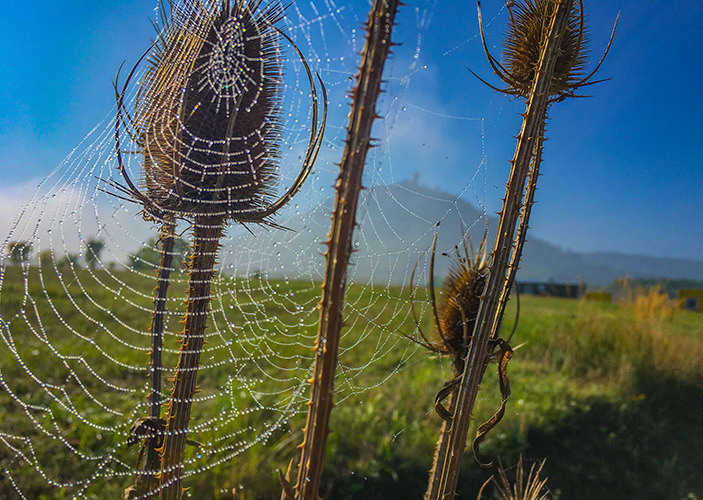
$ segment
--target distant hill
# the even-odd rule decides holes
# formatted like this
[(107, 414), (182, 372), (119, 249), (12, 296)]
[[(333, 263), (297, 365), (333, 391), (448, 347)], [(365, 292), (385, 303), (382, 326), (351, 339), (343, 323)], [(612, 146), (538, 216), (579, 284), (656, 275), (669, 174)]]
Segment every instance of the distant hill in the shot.
[(678, 259), (626, 254), (613, 252), (590, 252), (582, 255), (591, 263), (610, 267), (634, 278), (659, 278), (680, 279), (703, 280), (703, 261), (688, 259)]
[[(357, 220), (361, 228), (355, 235), (355, 251), (349, 277), (358, 282), (370, 281), (406, 284), (421, 254), (431, 246), (437, 220), (441, 222), (437, 248), (436, 275), (441, 278), (446, 272), (450, 259), (440, 253), (452, 254), (454, 245), (460, 243), (461, 227), (468, 228), (475, 245), (479, 242), (484, 231), (485, 221), (480, 210), (463, 200), (441, 191), (422, 186), (413, 181), (406, 181), (398, 184), (379, 186), (363, 191)], [(624, 275), (640, 278), (661, 278), (703, 280), (703, 261), (600, 252), (583, 253), (566, 250), (537, 238), (530, 238), (529, 233), (517, 280), (528, 281), (584, 282), (589, 285), (605, 285)], [(265, 272), (275, 275), (284, 275), (292, 279), (320, 279), (324, 270), (323, 243), (329, 230), (332, 199), (306, 214), (277, 221), (292, 231), (284, 233), (257, 228), (254, 235), (245, 232), (230, 239), (230, 244), (238, 249), (230, 255), (237, 261), (231, 264), (238, 274)], [(497, 221), (496, 217), (488, 217), (489, 233), (488, 241), (492, 245)], [(418, 276), (425, 276), (424, 259), (419, 265)]]

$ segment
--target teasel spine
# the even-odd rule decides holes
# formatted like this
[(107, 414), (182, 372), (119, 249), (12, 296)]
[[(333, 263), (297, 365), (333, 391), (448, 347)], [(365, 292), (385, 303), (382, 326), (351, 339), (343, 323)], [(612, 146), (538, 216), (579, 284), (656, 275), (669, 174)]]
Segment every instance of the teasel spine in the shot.
[(336, 199), (326, 253), (326, 267), (320, 306), (320, 322), (315, 348), (315, 360), (311, 385), (311, 395), (298, 468), (297, 484), (294, 489), (282, 479), (283, 487), (282, 498), (289, 498), (293, 492), (296, 500), (317, 500), (327, 438), (330, 431), (329, 422), (334, 403), (334, 382), (341, 329), (343, 325), (342, 313), (346, 283), (347, 268), (352, 251), (352, 241), (363, 170), (367, 153), (371, 145), (370, 130), (376, 115), (376, 101), (379, 94), (384, 64), (391, 48), (391, 34), (399, 1), (395, 0), (374, 0), (366, 27), (367, 34), (356, 85), (352, 93), (352, 106), (339, 176), (336, 182)]

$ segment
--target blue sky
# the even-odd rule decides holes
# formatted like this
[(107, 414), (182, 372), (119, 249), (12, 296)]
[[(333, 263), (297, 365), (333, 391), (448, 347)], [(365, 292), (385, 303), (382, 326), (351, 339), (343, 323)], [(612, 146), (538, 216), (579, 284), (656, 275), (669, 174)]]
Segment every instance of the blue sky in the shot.
[[(698, 1), (586, 1), (594, 64), (604, 49), (617, 12), (622, 12), (613, 47), (599, 74), (611, 80), (585, 90), (594, 97), (555, 104), (551, 109), (540, 186), (533, 214), (532, 234), (570, 250), (607, 250), (652, 255), (703, 259), (703, 104), (699, 95), (703, 72), (702, 2)], [(110, 114), (114, 99), (111, 83), (122, 60), (132, 64), (153, 38), (154, 0), (89, 3), (75, 0), (24, 3), (21, 7), (3, 0), (0, 34), (3, 51), (0, 66), (0, 168), (4, 180), (0, 195), (38, 181), (52, 171), (95, 125)], [(402, 103), (392, 117), (389, 152), (380, 181), (401, 181), (418, 172), (421, 182), (459, 195), (477, 169), (480, 177), (464, 195), (469, 202), (485, 204), (487, 211), (498, 211), (523, 105), (490, 90), (470, 75), (468, 67), (496, 85), (477, 39), (476, 7), (470, 2), (410, 2), (401, 10), (396, 40), (402, 43), (391, 62), (391, 94), (386, 97), (389, 111), (393, 102)], [(356, 30), (366, 15), (368, 2), (337, 2), (342, 12), (325, 18), (329, 2), (316, 1), (331, 44), (336, 30)], [(493, 21), (486, 31), (494, 54), (498, 55), (505, 14), (502, 1), (484, 0), (484, 19)], [(478, 167), (485, 147), (486, 167)], [(412, 75), (412, 84), (399, 79)], [(321, 71), (324, 80), (335, 75)]]

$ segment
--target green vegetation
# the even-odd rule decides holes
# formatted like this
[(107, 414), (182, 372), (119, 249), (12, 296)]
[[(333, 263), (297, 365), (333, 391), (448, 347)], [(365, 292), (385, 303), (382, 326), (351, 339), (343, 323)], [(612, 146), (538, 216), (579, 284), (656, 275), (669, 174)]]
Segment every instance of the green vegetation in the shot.
[(84, 256), (84, 260), (88, 268), (93, 269), (95, 268), (100, 260), (100, 256), (106, 244), (101, 240), (96, 238), (92, 238), (87, 240), (86, 244), (86, 248)]
[[(513, 393), (504, 418), (482, 445), (483, 456), (510, 469), (522, 453), (526, 470), (536, 461), (546, 460), (542, 475), (553, 492), (562, 491), (561, 498), (638, 498), (679, 499), (703, 496), (703, 314), (679, 310), (671, 317), (639, 314), (627, 305), (522, 296), (521, 313), (513, 344), (519, 346), (508, 368)], [(345, 366), (337, 385), (342, 400), (332, 415), (327, 461), (320, 492), (323, 499), (422, 498), (441, 420), (434, 411), (434, 395), (452, 372), (451, 359), (438, 360), (422, 349), (404, 361), (403, 352), (409, 343), (396, 332), (412, 333), (412, 319), (399, 308), (409, 300), (407, 290), (349, 286), (347, 297), (348, 312), (364, 317), (343, 333), (340, 363)], [(68, 292), (61, 286), (53, 268), (42, 268), (44, 288), (63, 318), (80, 332), (87, 332), (115, 358), (144, 367), (148, 364), (148, 338), (131, 340), (134, 345), (143, 344), (144, 352), (122, 347), (77, 311), (76, 304), (96, 319), (109, 322), (109, 314), (94, 307), (88, 297), (142, 331), (148, 331), (154, 277), (119, 272), (111, 275), (103, 271), (63, 270)], [(221, 465), (188, 478), (188, 484), (199, 498), (231, 498), (231, 488), (242, 485), (242, 498), (278, 498), (281, 492), (276, 469), (285, 469), (301, 439), (305, 416), (302, 405), (281, 429), (274, 432), (265, 446), (257, 445)], [(23, 305), (22, 268), (6, 267), (0, 307), (6, 320), (26, 307), (27, 323), (18, 316), (10, 322), (18, 353), (30, 363), (39, 379), (79, 391), (74, 384), (65, 384), (67, 369), (23, 324), (36, 322), (30, 308)], [(247, 284), (253, 290), (240, 296), (240, 305), (230, 310), (229, 295), (212, 305), (230, 312), (233, 323), (264, 308), (266, 317), (286, 318), (286, 301), (266, 299), (272, 293), (284, 298), (293, 291), (296, 303), (313, 303), (319, 299), (318, 289), (309, 283), (264, 282)], [(95, 465), (66, 452), (63, 444), (39, 438), (32, 441), (48, 475), (68, 480), (87, 473)], [(5, 444), (0, 449), (0, 467), (11, 470), (28, 498), (55, 497), (57, 489), (49, 488), (33, 467), (22, 467)], [(104, 433), (67, 418), (61, 420), (63, 432), (82, 453), (99, 452), (127, 435)], [(36, 404), (51, 404), (9, 353), (5, 348), (0, 356), (2, 375), (17, 394)], [(44, 328), (61, 354), (81, 354), (98, 367), (105, 353), (81, 344), (57, 321), (45, 321)], [(37, 438), (36, 429), (23, 410), (2, 391), (0, 431)], [(490, 365), (474, 416), (477, 422), (485, 421), (501, 404), (494, 365)], [(459, 498), (476, 498), (479, 487), (496, 470), (482, 471), (468, 453), (463, 465)], [(112, 382), (137, 388), (147, 383), (148, 371), (139, 372), (105, 362), (101, 374)], [(220, 431), (243, 430), (242, 439), (253, 439), (246, 429), (271, 420), (271, 411), (263, 408), (227, 422)], [(145, 393), (118, 396), (106, 391), (106, 406), (127, 411), (144, 401)], [(105, 425), (117, 425), (120, 421), (91, 402), (78, 400), (86, 417)], [(32, 268), (29, 290), (43, 319), (53, 317)], [(233, 368), (227, 364), (203, 371), (202, 385), (225, 384)], [(133, 478), (127, 475), (123, 485), (118, 478), (87, 494), (116, 499)], [(173, 350), (164, 353), (167, 363), (174, 362), (175, 333), (181, 331), (176, 314), (168, 322), (165, 344)], [(284, 339), (271, 347), (311, 360), (309, 351)], [(145, 311), (136, 311), (123, 298), (129, 286), (146, 294), (138, 300)], [(317, 326), (311, 316), (296, 334), (312, 345)], [(242, 408), (258, 408), (251, 392), (238, 389), (235, 404)], [(387, 337), (400, 337), (394, 348), (367, 365)], [(282, 407), (280, 386), (274, 386), (263, 406)], [(137, 446), (117, 449), (126, 464), (136, 464)], [(198, 415), (229, 403), (220, 399), (196, 407)], [(15, 497), (4, 475), (0, 478), (0, 498)], [(375, 386), (393, 373), (385, 383), (354, 395), (347, 386)], [(72, 360), (66, 363), (88, 383), (92, 379)], [(511, 329), (515, 304), (509, 304), (504, 328)], [(193, 437), (203, 443), (216, 437), (211, 429)], [(423, 328), (430, 329), (429, 313), (420, 318)], [(368, 323), (385, 326), (361, 332)], [(267, 381), (256, 387), (257, 394), (264, 394)], [(277, 340), (261, 337), (262, 347)], [(256, 338), (247, 336), (250, 352)], [(105, 389), (103, 384), (94, 380), (93, 387)], [(189, 447), (186, 451), (192, 457), (197, 451)], [(302, 368), (294, 376), (306, 377)], [(246, 281), (235, 288), (247, 289)], [(56, 334), (66, 335), (65, 344)]]
[(32, 244), (28, 242), (22, 241), (13, 241), (8, 244), (8, 251), (11, 263), (15, 265), (19, 265), (28, 261), (32, 251)]

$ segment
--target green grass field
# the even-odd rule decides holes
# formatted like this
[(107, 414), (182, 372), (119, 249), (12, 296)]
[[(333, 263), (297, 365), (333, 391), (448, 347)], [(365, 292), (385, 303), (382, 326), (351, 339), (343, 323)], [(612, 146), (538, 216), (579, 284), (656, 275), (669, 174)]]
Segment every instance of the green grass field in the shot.
[[(508, 368), (513, 393), (504, 418), (481, 446), (484, 457), (510, 467), (522, 453), (527, 462), (546, 459), (544, 474), (553, 493), (564, 499), (638, 498), (678, 499), (703, 497), (703, 314), (679, 311), (671, 317), (656, 314), (644, 315), (621, 305), (523, 296), (520, 317), (512, 345), (520, 345)], [(131, 480), (128, 465), (135, 462), (137, 450), (116, 445), (126, 435), (119, 430), (134, 416), (143, 416), (149, 339), (137, 332), (148, 331), (152, 279), (128, 274), (64, 270), (61, 281), (52, 267), (32, 272), (26, 288), (17, 268), (6, 268), (0, 304), (5, 342), (0, 362), (3, 381), (13, 392), (15, 400), (3, 389), (0, 395), (4, 410), (0, 418), (0, 470), (7, 469), (29, 498), (55, 498), (62, 490), (50, 487), (33, 466), (23, 465), (9, 447), (27, 453), (28, 447), (9, 436), (29, 436), (48, 476), (70, 481), (73, 474), (85, 475), (95, 468), (90, 455), (115, 445), (125, 469), (98, 490), (86, 490), (88, 498), (118, 498)], [(333, 414), (321, 495), (326, 499), (419, 498), (423, 496), (440, 421), (433, 408), (435, 394), (451, 372), (450, 363), (413, 346), (397, 332), (413, 332), (407, 290), (351, 286), (345, 311), (348, 321), (340, 362), (339, 403)], [(242, 442), (253, 443), (260, 421), (270, 421), (285, 404), (295, 404), (284, 424), (269, 436), (265, 445), (255, 444), (230, 459), (185, 479), (195, 498), (231, 498), (232, 488), (241, 486), (242, 498), (279, 498), (278, 469), (285, 469), (301, 439), (307, 393), (294, 398), (287, 392), (303, 385), (314, 339), (318, 288), (310, 283), (261, 282), (258, 286), (237, 282), (238, 294), (222, 294), (212, 320), (242, 325), (238, 342), (203, 357), (209, 365), (201, 380), (203, 387), (218, 387), (221, 400), (205, 398), (194, 410), (195, 422), (222, 406), (254, 409), (239, 415), (229, 412), (221, 423), (193, 433), (197, 441), (217, 443), (223, 434), (242, 437)], [(494, 364), (486, 373), (474, 420), (480, 424), (500, 406)], [(459, 498), (475, 498), (479, 487), (494, 471), (480, 469), (467, 449)], [(86, 426), (47, 392), (76, 391), (68, 400), (89, 421), (106, 427)], [(174, 366), (179, 314), (172, 315), (164, 365)], [(218, 361), (256, 356), (281, 362), (263, 372), (242, 362), (234, 365)], [(16, 498), (6, 473), (0, 476), (0, 498)], [(71, 437), (68, 443), (43, 438), (39, 427)], [(505, 336), (512, 329), (515, 310), (511, 303), (505, 316)], [(289, 308), (302, 305), (307, 313), (293, 315), (295, 322), (289, 321)], [(111, 385), (143, 388), (132, 392), (104, 390)], [(204, 447), (189, 451), (196, 470)], [(77, 357), (100, 369), (98, 380)], [(16, 400), (51, 410), (51, 414), (22, 406)], [(224, 340), (214, 335), (206, 346), (221, 347)], [(42, 389), (27, 373), (45, 382)], [(255, 333), (261, 327), (268, 327), (266, 336)], [(429, 329), (427, 313), (420, 320)]]

